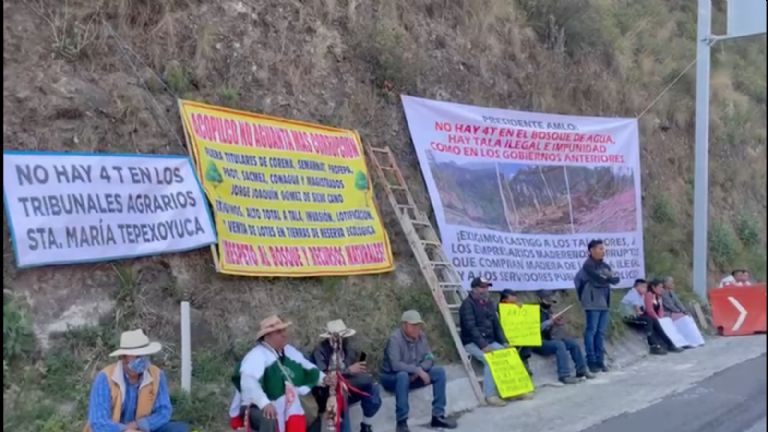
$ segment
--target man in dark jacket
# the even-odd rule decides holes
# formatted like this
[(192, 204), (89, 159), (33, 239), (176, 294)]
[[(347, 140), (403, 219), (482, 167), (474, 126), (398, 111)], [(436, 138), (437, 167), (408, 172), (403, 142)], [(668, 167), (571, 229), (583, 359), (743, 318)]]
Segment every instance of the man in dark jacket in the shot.
[(610, 286), (619, 283), (620, 279), (614, 275), (612, 269), (604, 260), (605, 248), (602, 240), (591, 240), (588, 245), (589, 256), (585, 261), (575, 280), (576, 289), (586, 316), (586, 322), (584, 336), (584, 342), (588, 366), (591, 372), (609, 371), (604, 362), (604, 338), (609, 318), (610, 296)]
[[(349, 432), (351, 428), (348, 406), (360, 402), (363, 414), (363, 418), (360, 427), (360, 432), (372, 432), (372, 419), (381, 406), (380, 390), (369, 371), (365, 359), (361, 357), (361, 354), (350, 345), (349, 338), (356, 334), (355, 330), (347, 327), (342, 319), (327, 322), (326, 331), (321, 336), (321, 341), (313, 351), (311, 361), (322, 371), (326, 373), (335, 368), (334, 361), (334, 350), (330, 342), (331, 338), (337, 337), (341, 338), (341, 346), (339, 362), (343, 377), (352, 388), (346, 398), (346, 404), (342, 412), (341, 423), (341, 432)], [(318, 403), (320, 413), (325, 411), (329, 394), (328, 387), (315, 387), (312, 391)]]
[(484, 379), (483, 383), (486, 402), (492, 406), (505, 406), (506, 402), (499, 397), (490, 369), (485, 360), (484, 353), (505, 348), (508, 344), (501, 327), (496, 309), (489, 297), (489, 288), (493, 285), (488, 281), (479, 277), (472, 280), (471, 285), (472, 293), (463, 301), (459, 311), (461, 338), (465, 350), (476, 359), (484, 364)]
[[(541, 290), (536, 294), (539, 296), (542, 336), (542, 346), (533, 348), (533, 352), (543, 356), (556, 355), (557, 372), (559, 381), (565, 384), (574, 384), (579, 382), (581, 378), (591, 379), (595, 377), (588, 371), (581, 348), (575, 340), (566, 336), (563, 331), (563, 316), (558, 316), (553, 318), (552, 305), (557, 303), (553, 291)], [(572, 376), (569, 357), (574, 361), (576, 376)]]

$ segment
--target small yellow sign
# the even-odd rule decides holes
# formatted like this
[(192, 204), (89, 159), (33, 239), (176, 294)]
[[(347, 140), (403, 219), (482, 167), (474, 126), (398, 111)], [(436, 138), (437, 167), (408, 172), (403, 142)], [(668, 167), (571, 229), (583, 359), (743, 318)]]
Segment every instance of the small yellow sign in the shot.
[(523, 305), (509, 304), (501, 303), (499, 307), (500, 321), (502, 328), (510, 346), (542, 346), (540, 315), (540, 305)]
[(486, 361), (489, 366), (500, 397), (503, 398), (509, 398), (532, 392), (534, 389), (534, 385), (515, 347), (501, 350), (493, 351), (484, 354)]

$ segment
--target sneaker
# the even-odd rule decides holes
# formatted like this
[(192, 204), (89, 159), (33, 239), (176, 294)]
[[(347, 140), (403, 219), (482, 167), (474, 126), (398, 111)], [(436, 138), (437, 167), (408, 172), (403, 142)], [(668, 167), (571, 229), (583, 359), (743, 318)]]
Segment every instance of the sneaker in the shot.
[(599, 366), (591, 365), (588, 368), (588, 369), (591, 373), (596, 374), (602, 371), (602, 370)]
[(674, 347), (669, 348), (669, 351), (676, 353), (679, 353), (684, 351), (684, 349), (678, 347), (672, 346)]
[(491, 396), (493, 397), (488, 397), (486, 398), (486, 402), (489, 406), (502, 407), (506, 406), (508, 404), (503, 400), (501, 399), (497, 396)]
[[(524, 400), (529, 400), (533, 399), (533, 392), (529, 393), (527, 393), (520, 395), (512, 397), (506, 399), (507, 401)], [(558, 382), (559, 385), (564, 385)]]
[(373, 429), (371, 425), (365, 423), (361, 423), (361, 425), (360, 432), (373, 432)]
[(596, 378), (596, 376), (588, 370), (584, 370), (583, 372), (579, 373), (577, 373), (576, 377), (579, 378), (592, 379)]
[(655, 345), (650, 348), (650, 354), (655, 355), (666, 355), (667, 351), (662, 347), (658, 345)]
[(432, 427), (448, 429), (454, 429), (458, 426), (456, 422), (443, 416), (433, 416), (431, 422), (430, 426)]
[(559, 378), (559, 381), (565, 384), (576, 384), (580, 382), (581, 381), (577, 378), (570, 376), (566, 376), (568, 377)]
[(410, 432), (410, 430), (407, 424), (407, 420), (402, 420), (404, 421), (398, 421), (397, 424), (396, 428), (396, 432)]

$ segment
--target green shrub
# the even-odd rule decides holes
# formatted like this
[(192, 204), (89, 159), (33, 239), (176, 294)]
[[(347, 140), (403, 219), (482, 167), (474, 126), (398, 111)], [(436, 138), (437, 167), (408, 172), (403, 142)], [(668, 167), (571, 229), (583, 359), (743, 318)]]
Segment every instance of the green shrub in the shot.
[(738, 241), (729, 224), (715, 222), (711, 228), (709, 243), (710, 252), (714, 262), (721, 270), (730, 268), (732, 265), (738, 250)]
[(672, 205), (667, 195), (662, 193), (657, 196), (653, 203), (652, 209), (652, 216), (653, 220), (661, 224), (670, 224), (676, 221), (675, 213), (672, 207)]
[(35, 348), (35, 339), (30, 318), (27, 313), (19, 303), (19, 301), (8, 296), (4, 295), (3, 320), (3, 354), (4, 366), (9, 366), (12, 361), (16, 359), (27, 355), (33, 352)]
[(736, 232), (740, 240), (745, 247), (750, 249), (758, 246), (760, 242), (759, 223), (754, 217), (743, 212), (739, 217), (736, 224)]

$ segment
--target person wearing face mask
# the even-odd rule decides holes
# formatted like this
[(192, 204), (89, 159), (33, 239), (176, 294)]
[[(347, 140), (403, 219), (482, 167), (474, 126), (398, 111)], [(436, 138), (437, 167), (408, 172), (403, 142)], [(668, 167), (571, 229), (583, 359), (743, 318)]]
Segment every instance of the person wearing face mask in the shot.
[(120, 339), (120, 348), (112, 353), (109, 357), (117, 357), (118, 361), (108, 366), (97, 374), (91, 390), (88, 413), (88, 420), (83, 432), (189, 432), (189, 425), (179, 422), (171, 422), (172, 408), (170, 400), (166, 376), (162, 370), (150, 362), (148, 356), (159, 352), (162, 348), (159, 343), (150, 341), (141, 329), (123, 332)]
[(462, 303), (459, 310), (461, 337), (466, 352), (484, 364), (484, 376), (483, 385), (486, 402), (492, 406), (505, 406), (506, 402), (499, 397), (490, 369), (485, 360), (485, 353), (508, 347), (508, 342), (502, 330), (496, 308), (489, 296), (489, 288), (493, 286), (488, 280), (478, 277), (471, 281), (471, 293)]
[[(576, 384), (583, 378), (591, 380), (595, 376), (588, 370), (583, 353), (579, 345), (574, 339), (567, 337), (563, 329), (564, 319), (562, 315), (553, 318), (552, 305), (557, 303), (554, 292), (546, 290), (541, 290), (536, 293), (539, 299), (542, 337), (542, 346), (532, 348), (534, 353), (544, 356), (556, 355), (557, 372), (559, 381), (565, 384)], [(576, 375), (572, 377), (570, 365), (571, 358), (574, 364)]]

